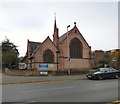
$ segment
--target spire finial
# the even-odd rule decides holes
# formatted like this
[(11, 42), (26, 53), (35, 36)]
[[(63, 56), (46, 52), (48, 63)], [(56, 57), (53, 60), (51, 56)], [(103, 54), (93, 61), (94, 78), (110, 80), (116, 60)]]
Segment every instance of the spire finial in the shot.
[(56, 21), (56, 12), (54, 13), (55, 19)]
[(56, 19), (56, 13), (54, 13), (55, 17), (54, 28), (54, 32), (57, 28)]
[(76, 22), (74, 22), (75, 27), (76, 26)]

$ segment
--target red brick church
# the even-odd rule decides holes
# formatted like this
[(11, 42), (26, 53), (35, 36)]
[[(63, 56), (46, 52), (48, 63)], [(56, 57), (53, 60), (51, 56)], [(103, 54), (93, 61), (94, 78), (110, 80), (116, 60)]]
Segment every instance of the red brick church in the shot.
[(74, 27), (70, 30), (63, 34), (64, 35), (59, 36), (59, 30), (57, 26), (56, 19), (55, 17), (54, 25), (53, 38), (53, 42), (49, 37), (49, 36), (42, 42), (35, 42), (28, 40), (27, 45), (27, 51), (25, 56), (23, 60), (23, 62), (27, 64), (28, 67), (26, 68), (32, 68), (35, 70), (41, 70), (42, 66), (44, 70), (44, 68), (43, 66), (49, 70), (50, 70), (54, 71), (59, 70), (77, 69), (78, 70), (87, 69), (91, 67), (91, 48), (84, 38), (79, 30), (76, 25), (76, 23), (74, 23)]

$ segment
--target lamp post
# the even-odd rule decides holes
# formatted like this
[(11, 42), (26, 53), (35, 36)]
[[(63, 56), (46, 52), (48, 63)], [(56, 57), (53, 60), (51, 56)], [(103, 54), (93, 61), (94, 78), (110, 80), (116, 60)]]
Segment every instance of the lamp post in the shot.
[(61, 52), (58, 50), (56, 51), (57, 55), (57, 72), (58, 70), (58, 54)]
[(69, 44), (68, 33), (68, 29), (70, 26), (69, 24), (67, 27), (67, 48), (68, 58), (67, 63), (68, 61), (67, 65), (68, 63), (68, 75), (70, 75), (69, 62), (69, 57), (70, 59), (69, 52)]

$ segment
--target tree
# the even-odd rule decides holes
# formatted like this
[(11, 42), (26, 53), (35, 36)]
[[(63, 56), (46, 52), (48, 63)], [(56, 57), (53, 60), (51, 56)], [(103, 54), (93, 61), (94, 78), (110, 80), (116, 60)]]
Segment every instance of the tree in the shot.
[(118, 50), (113, 51), (111, 55), (112, 57), (112, 62), (111, 63), (115, 64), (113, 66), (118, 69), (120, 68), (120, 49), (116, 49)]
[(117, 69), (119, 69), (120, 67), (120, 51), (119, 51), (116, 56), (117, 65)]
[(16, 45), (15, 45), (11, 42), (10, 41), (7, 37), (2, 43), (2, 67), (5, 68), (9, 68), (10, 69), (15, 68), (18, 64), (18, 59), (19, 53)]
[(108, 66), (111, 60), (111, 58), (109, 54), (107, 53), (105, 53), (101, 62), (103, 65), (104, 66)]

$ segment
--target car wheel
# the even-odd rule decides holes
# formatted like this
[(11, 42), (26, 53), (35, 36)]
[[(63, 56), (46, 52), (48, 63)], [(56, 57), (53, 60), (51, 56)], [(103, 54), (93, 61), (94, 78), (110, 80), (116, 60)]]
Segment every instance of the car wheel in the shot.
[(117, 79), (120, 77), (116, 74), (115, 77)]
[(102, 75), (98, 75), (98, 79), (101, 80), (103, 79)]

